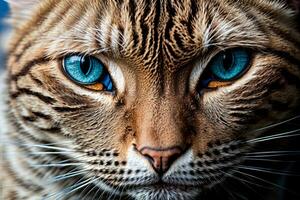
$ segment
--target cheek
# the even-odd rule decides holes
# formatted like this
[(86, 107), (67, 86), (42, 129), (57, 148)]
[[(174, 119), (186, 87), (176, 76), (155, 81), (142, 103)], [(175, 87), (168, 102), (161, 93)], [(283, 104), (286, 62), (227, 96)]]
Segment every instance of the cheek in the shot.
[(76, 111), (62, 113), (62, 121), (66, 135), (70, 136), (75, 139), (78, 144), (84, 149), (88, 150), (90, 149), (98, 151), (103, 149), (114, 150), (119, 152), (120, 156), (126, 156), (122, 154), (128, 150), (127, 141), (128, 136), (125, 135), (125, 122), (123, 122), (123, 114), (120, 110), (119, 112), (106, 107), (105, 105), (98, 104), (98, 106), (85, 107)]
[[(216, 122), (212, 121), (212, 116), (208, 116), (206, 115), (208, 114), (203, 111), (199, 112), (198, 111), (196, 117), (197, 119), (194, 128), (196, 134), (192, 136), (191, 142), (192, 140), (192, 147), (193, 153), (197, 156), (206, 152), (210, 149), (213, 144), (217, 145), (225, 143), (232, 141), (236, 138), (234, 134), (235, 134), (232, 128), (224, 128), (224, 125), (219, 121)], [(215, 116), (214, 120), (218, 120), (217, 116)]]
[(281, 121), (282, 120), (296, 115), (299, 107), (299, 91), (296, 85), (291, 82), (284, 73), (282, 69), (270, 66), (269, 68), (261, 68), (261, 70), (256, 72), (255, 77), (251, 78), (244, 84), (240, 84), (237, 82), (232, 88), (230, 87), (221, 88), (203, 95), (203, 114), (207, 120), (207, 122), (214, 131), (218, 133), (215, 137), (220, 137), (220, 135), (227, 136), (238, 134), (240, 137), (242, 132), (245, 134), (241, 136), (249, 137), (245, 133), (251, 132), (251, 130)]
[(113, 119), (114, 116), (109, 114), (105, 108), (101, 107), (89, 107), (83, 106), (85, 107), (77, 107), (77, 110), (73, 110), (72, 112), (67, 112), (61, 113), (63, 117), (63, 123), (66, 128), (70, 130), (69, 132), (70, 136), (75, 137), (82, 137), (82, 139), (87, 138), (94, 138), (95, 144), (99, 137), (103, 143), (105, 138), (110, 139), (113, 134), (113, 129), (112, 127), (114, 122)]

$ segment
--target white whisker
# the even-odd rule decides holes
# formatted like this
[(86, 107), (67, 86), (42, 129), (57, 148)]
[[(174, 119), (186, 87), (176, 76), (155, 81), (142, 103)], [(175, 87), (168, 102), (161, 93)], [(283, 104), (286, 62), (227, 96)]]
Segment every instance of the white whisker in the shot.
[(300, 136), (300, 134), (292, 134), (300, 131), (300, 129), (296, 129), (296, 130), (286, 132), (272, 135), (268, 136), (265, 136), (253, 139), (246, 141), (248, 143), (256, 143), (272, 140), (286, 138), (291, 137), (295, 137)]
[(271, 185), (283, 190), (288, 191), (294, 194), (296, 194), (292, 191), (291, 191), (285, 187), (271, 182), (261, 178), (255, 176), (247, 173), (242, 172), (238, 170), (234, 170), (235, 172), (245, 176), (248, 177), (250, 177), (265, 183), (269, 185)]
[(258, 167), (248, 166), (241, 165), (236, 168), (238, 168), (248, 170), (254, 171), (267, 173), (272, 174), (280, 175), (289, 176), (300, 176), (300, 174), (293, 174), (289, 171), (281, 171), (273, 169), (270, 169)]

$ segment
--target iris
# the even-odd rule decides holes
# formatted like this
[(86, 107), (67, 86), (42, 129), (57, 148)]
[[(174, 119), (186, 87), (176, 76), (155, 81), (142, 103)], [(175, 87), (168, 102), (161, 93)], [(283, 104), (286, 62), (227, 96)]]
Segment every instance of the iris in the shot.
[(102, 84), (103, 86), (103, 90), (109, 91), (113, 91), (113, 87), (112, 80), (103, 63), (98, 59), (92, 56), (74, 55), (69, 55), (64, 58), (63, 62), (64, 70), (69, 78), (75, 82), (82, 85), (87, 86), (91, 86), (97, 84)]
[(232, 49), (220, 53), (214, 57), (209, 66), (209, 67), (214, 78), (220, 81), (230, 81), (234, 79), (239, 77), (247, 68), (249, 63), (250, 57), (248, 51), (244, 49)]
[(199, 90), (206, 88), (216, 88), (229, 85), (236, 79), (243, 75), (247, 71), (250, 61), (250, 54), (248, 50), (240, 48), (235, 48), (233, 49), (229, 49), (221, 52), (214, 57), (212, 59), (208, 65), (201, 78), (199, 85)]

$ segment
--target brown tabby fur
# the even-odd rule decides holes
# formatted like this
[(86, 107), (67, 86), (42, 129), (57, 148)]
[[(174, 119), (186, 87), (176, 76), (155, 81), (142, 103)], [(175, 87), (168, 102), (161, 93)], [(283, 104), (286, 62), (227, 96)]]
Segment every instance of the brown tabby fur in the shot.
[[(229, 165), (228, 173), (244, 160), (241, 153), (255, 151), (253, 145), (241, 145), (240, 141), (261, 137), (264, 132), (254, 133), (250, 131), (299, 115), (300, 39), (294, 12), (282, 3), (270, 0), (185, 0), (181, 1), (171, 0), (88, 0), (43, 0), (38, 3), (31, 0), (33, 5), (18, 6), (12, 2), (14, 31), (11, 41), (7, 65), (8, 103), (10, 130), (4, 137), (4, 159), (1, 164), (4, 171), (2, 181), (5, 200), (26, 199), (57, 199), (94, 199), (104, 199), (113, 198), (120, 194), (125, 198), (146, 199), (195, 199), (200, 192), (223, 181), (227, 175), (218, 168), (218, 164)], [(250, 48), (253, 56), (248, 72), (230, 85), (213, 90), (199, 90), (198, 85), (203, 69), (216, 54), (222, 50), (235, 47)], [(114, 94), (88, 90), (74, 83), (64, 75), (61, 64), (63, 57), (75, 53), (94, 55), (101, 59), (111, 74), (116, 90)], [(173, 193), (150, 186), (151, 179), (155, 184), (158, 179), (156, 173), (145, 159), (137, 151), (144, 147), (163, 148), (178, 147), (187, 152), (171, 168), (165, 182), (182, 186), (171, 189)], [(75, 168), (79, 170), (86, 170), (83, 174), (60, 181), (48, 183), (52, 177), (72, 172)], [(69, 194), (60, 191), (88, 178), (95, 182)], [(216, 166), (216, 171), (185, 175), (183, 171), (197, 171)], [(71, 166), (56, 167), (50, 165), (68, 160)], [(218, 159), (229, 155), (233, 157), (228, 162)], [(213, 154), (213, 149), (219, 149), (219, 154)], [(202, 167), (196, 163), (209, 163)], [(217, 164), (211, 164), (212, 160), (218, 160)], [(24, 15), (22, 8), (28, 10)], [(148, 188), (138, 187), (145, 184)]]

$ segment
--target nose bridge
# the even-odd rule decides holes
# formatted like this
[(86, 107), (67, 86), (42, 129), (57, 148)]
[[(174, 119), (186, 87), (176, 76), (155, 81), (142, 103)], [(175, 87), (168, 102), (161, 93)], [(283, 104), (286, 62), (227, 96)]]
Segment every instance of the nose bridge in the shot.
[(183, 121), (182, 116), (180, 109), (179, 102), (174, 98), (167, 98), (163, 97), (151, 98), (151, 97), (144, 100), (138, 106), (136, 117), (137, 135), (136, 133), (138, 147), (142, 148), (143, 147), (166, 148), (175, 146), (184, 147), (184, 142)]

